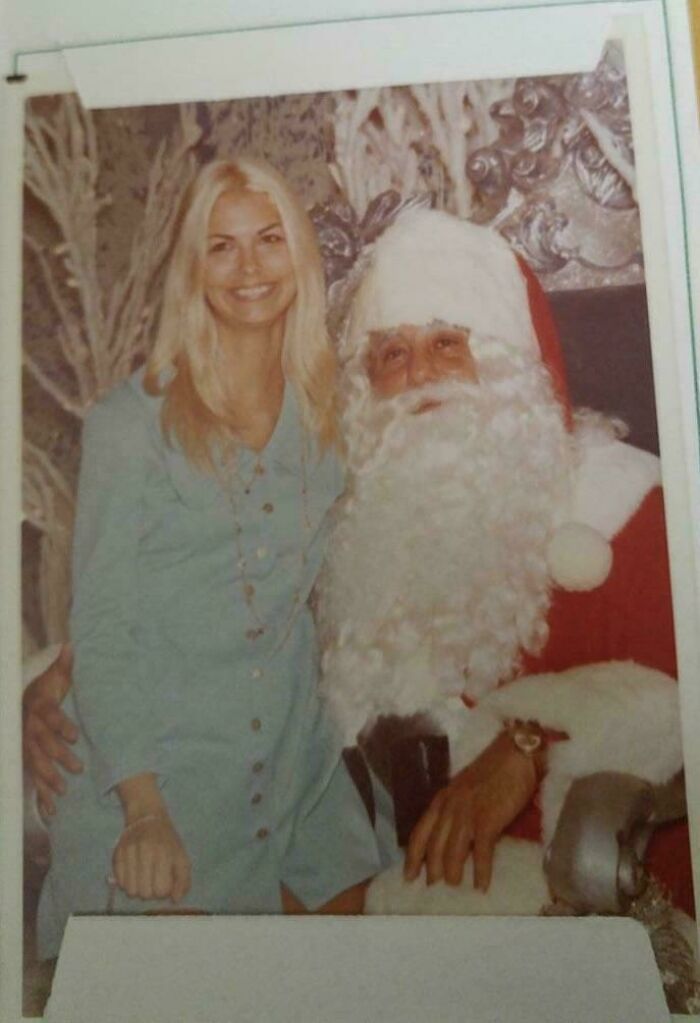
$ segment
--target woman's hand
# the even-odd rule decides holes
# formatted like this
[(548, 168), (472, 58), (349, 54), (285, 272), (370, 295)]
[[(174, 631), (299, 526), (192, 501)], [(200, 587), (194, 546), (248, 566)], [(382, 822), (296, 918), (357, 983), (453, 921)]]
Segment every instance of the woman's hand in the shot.
[(189, 890), (191, 882), (191, 863), (178, 834), (166, 813), (162, 816), (149, 815), (135, 820), (126, 826), (115, 848), (113, 856), (113, 869), (116, 882), (129, 896), (145, 899), (162, 899), (169, 898), (175, 903), (179, 902)]
[(174, 902), (180, 901), (189, 890), (191, 881), (191, 863), (179, 836), (172, 822), (155, 776), (152, 772), (145, 772), (118, 783), (117, 790), (125, 815), (125, 827), (114, 850), (112, 866), (116, 882), (129, 896), (145, 899), (170, 899)]
[(415, 880), (425, 860), (428, 885), (444, 878), (448, 884), (457, 885), (461, 883), (467, 858), (472, 849), (474, 864), (473, 873), (474, 887), (486, 891), (490, 885), (495, 844), (504, 830), (526, 806), (536, 790), (538, 773), (534, 758), (522, 753), (506, 732), (500, 734), (474, 762), (457, 774), (447, 786), (438, 793), (412, 832), (407, 851), (404, 872), (406, 880)]
[(23, 694), (23, 758), (25, 767), (29, 772), (36, 787), (39, 810), (47, 816), (55, 813), (54, 796), (65, 792), (65, 781), (56, 764), (73, 773), (80, 773), (83, 769), (82, 763), (66, 744), (75, 742), (78, 737), (77, 725), (61, 710), (61, 705), (71, 685), (72, 655), (69, 645), (62, 647), (58, 657), (45, 671), (32, 681)]

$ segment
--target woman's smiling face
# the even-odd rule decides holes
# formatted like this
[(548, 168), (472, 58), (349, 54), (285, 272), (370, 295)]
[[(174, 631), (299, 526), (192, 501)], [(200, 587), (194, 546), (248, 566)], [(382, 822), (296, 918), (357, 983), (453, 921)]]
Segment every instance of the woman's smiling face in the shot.
[(296, 295), (296, 276), (280, 214), (266, 193), (247, 191), (225, 191), (214, 204), (208, 225), (204, 277), (204, 289), (208, 304), (219, 324), (231, 330), (272, 327), (284, 318)]

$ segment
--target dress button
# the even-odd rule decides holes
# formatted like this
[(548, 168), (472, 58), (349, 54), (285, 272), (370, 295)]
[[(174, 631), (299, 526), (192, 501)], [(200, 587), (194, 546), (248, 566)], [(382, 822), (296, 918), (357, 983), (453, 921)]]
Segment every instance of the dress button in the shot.
[(260, 718), (254, 718), (251, 722), (251, 729), (256, 732), (261, 730), (262, 725)]
[(254, 773), (259, 774), (263, 770), (264, 766), (264, 761), (258, 761), (253, 764), (252, 769)]
[(263, 546), (257, 547), (256, 554), (257, 558), (260, 560), (264, 559), (268, 553), (267, 548)]
[(251, 799), (251, 804), (253, 805), (257, 805), (261, 802), (262, 798), (262, 794), (260, 793), (255, 793)]
[(266, 502), (262, 507), (262, 509), (265, 513), (270, 514), (274, 511), (274, 505), (270, 502)]
[(252, 583), (247, 583), (244, 587), (244, 594), (247, 599), (252, 599), (255, 594), (255, 587)]
[(251, 670), (251, 677), (254, 679), (261, 679), (263, 672), (259, 667), (256, 667)]
[(263, 840), (269, 835), (269, 831), (266, 827), (261, 827), (256, 834), (258, 839)]

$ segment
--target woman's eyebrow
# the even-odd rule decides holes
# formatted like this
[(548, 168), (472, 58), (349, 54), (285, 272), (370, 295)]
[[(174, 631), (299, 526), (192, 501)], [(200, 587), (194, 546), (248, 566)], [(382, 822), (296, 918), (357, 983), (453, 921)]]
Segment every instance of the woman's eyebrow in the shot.
[[(261, 228), (256, 230), (256, 234), (262, 234), (275, 228), (282, 228), (282, 225), (280, 221), (275, 221)], [(235, 234), (223, 232), (215, 232), (207, 235), (208, 238), (218, 238), (235, 239)]]

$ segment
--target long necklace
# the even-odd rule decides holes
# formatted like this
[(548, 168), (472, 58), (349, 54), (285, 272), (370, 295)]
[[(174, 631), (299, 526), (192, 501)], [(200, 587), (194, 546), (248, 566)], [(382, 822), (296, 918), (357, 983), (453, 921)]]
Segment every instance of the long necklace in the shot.
[[(245, 635), (247, 640), (254, 641), (270, 631), (270, 625), (263, 619), (256, 601), (256, 589), (250, 577), (248, 562), (243, 545), (243, 527), (240, 520), (239, 510), (242, 497), (250, 494), (255, 485), (266, 473), (261, 454), (256, 458), (251, 476), (246, 480), (242, 477), (236, 463), (238, 453), (234, 450), (231, 458), (223, 466), (223, 471), (217, 471), (217, 476), (232, 513), (234, 541), (236, 554), (236, 566), (239, 571), (243, 595), (250, 623)], [(286, 641), (301, 607), (302, 587), (308, 556), (307, 548), (311, 527), (308, 505), (306, 435), (301, 423), (298, 423), (300, 477), (300, 522), (302, 537), (300, 548), (299, 584), (293, 594), (289, 613), (270, 656), (274, 655)], [(272, 505), (264, 506), (264, 510), (271, 511)]]

